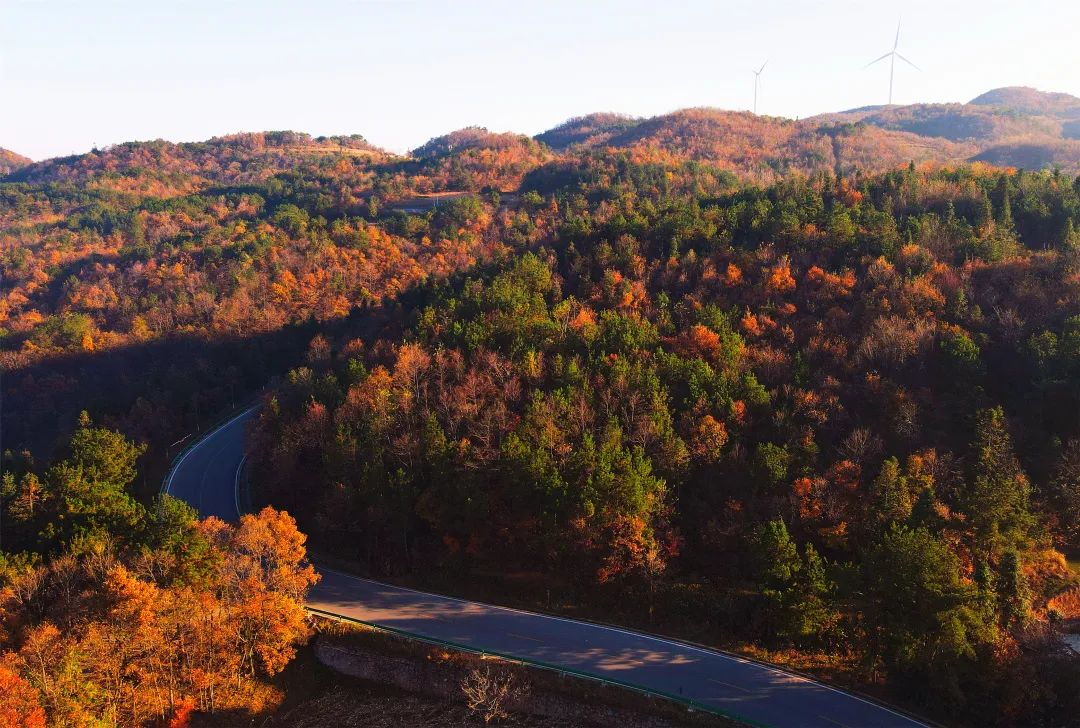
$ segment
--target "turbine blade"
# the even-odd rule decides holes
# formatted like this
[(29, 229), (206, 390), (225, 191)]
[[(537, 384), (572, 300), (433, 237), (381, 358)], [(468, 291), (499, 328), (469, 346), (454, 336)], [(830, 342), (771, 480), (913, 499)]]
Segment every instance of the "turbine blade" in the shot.
[(894, 50), (889, 52), (874, 60), (867, 64), (864, 68), (867, 68), (879, 62), (888, 58), (894, 54)]
[(901, 23), (900, 19), (898, 19), (898, 24), (895, 37), (893, 50), (897, 50), (900, 31)]
[(757, 73), (760, 74), (764, 69), (768, 62), (768, 60), (766, 60), (758, 70)]
[(912, 62), (897, 52), (895, 55), (900, 59), (917, 70), (921, 71), (921, 68), (920, 68)]

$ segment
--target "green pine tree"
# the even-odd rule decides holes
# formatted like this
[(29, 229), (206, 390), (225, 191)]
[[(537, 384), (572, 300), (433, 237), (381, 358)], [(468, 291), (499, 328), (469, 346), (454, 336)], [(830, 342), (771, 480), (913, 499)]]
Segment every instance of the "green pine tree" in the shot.
[(874, 521), (882, 529), (891, 523), (904, 522), (910, 517), (912, 509), (912, 499), (908, 487), (907, 478), (901, 474), (898, 460), (893, 456), (884, 461), (880, 472), (871, 485), (872, 513)]
[(985, 236), (990, 230), (994, 223), (993, 207), (989, 198), (984, 192), (979, 201), (974, 220), (974, 226), (980, 236)]
[(807, 543), (804, 549), (803, 566), (798, 577), (794, 598), (790, 603), (789, 610), (791, 631), (798, 641), (804, 643), (820, 642), (836, 619), (836, 609), (829, 603), (836, 586), (828, 576), (824, 559), (820, 556), (812, 544)]
[(978, 589), (964, 580), (961, 562), (945, 540), (922, 528), (914, 529), (895, 525), (865, 554), (862, 565), (864, 603), (862, 609), (866, 624), (869, 648), (892, 675), (904, 675), (912, 687), (957, 705), (964, 699), (959, 686), (959, 676), (973, 664), (979, 648), (993, 643), (996, 637), (993, 613), (987, 610)]
[(762, 525), (758, 530), (754, 540), (754, 552), (757, 568), (757, 581), (764, 603), (762, 612), (766, 617), (767, 638), (782, 638), (805, 644), (818, 643), (834, 622), (836, 613), (830, 602), (835, 586), (828, 576), (825, 563), (812, 544), (806, 544), (801, 557), (797, 546), (781, 518)]
[(1059, 525), (1059, 532), (1072, 547), (1080, 549), (1080, 439), (1073, 439), (1066, 444), (1060, 460), (1053, 472), (1050, 482), (1049, 494)]
[(1067, 217), (1062, 233), (1060, 248), (1063, 252), (1074, 253), (1080, 250), (1080, 232), (1077, 232), (1072, 217)]
[(943, 525), (942, 519), (937, 510), (937, 502), (936, 495), (932, 486), (928, 486), (921, 489), (912, 507), (908, 523), (911, 528), (923, 528), (934, 534), (939, 534)]
[(1003, 188), (997, 223), (1002, 228), (1006, 231), (1011, 232), (1015, 231), (1015, 225), (1012, 212), (1010, 195), (1008, 186), (1004, 186)]
[(53, 502), (41, 535), (48, 541), (70, 544), (77, 540), (87, 544), (109, 537), (129, 541), (142, 532), (146, 509), (128, 493), (128, 486), (135, 480), (137, 460), (145, 450), (145, 446), (130, 442), (118, 432), (94, 426), (84, 411), (70, 442), (70, 457), (50, 467), (45, 476), (45, 497)]
[(1000, 624), (1003, 629), (1011, 629), (1026, 624), (1030, 615), (1030, 595), (1026, 578), (1023, 572), (1020, 558), (1016, 551), (1009, 551), (1003, 555), (999, 566), (996, 584), (997, 603), (999, 608)]
[(1032, 524), (1032, 516), (1029, 510), (1030, 485), (1014, 454), (1003, 411), (997, 407), (981, 411), (978, 415), (972, 456), (973, 464), (967, 507), (968, 514), (974, 527), (976, 548), (981, 555), (996, 555), (1008, 550), (1015, 549), (1023, 543)]

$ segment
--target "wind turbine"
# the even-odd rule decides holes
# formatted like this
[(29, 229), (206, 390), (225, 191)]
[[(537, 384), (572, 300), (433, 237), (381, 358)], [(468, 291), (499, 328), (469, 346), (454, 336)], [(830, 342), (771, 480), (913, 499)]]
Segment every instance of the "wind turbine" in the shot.
[(915, 64), (897, 52), (900, 29), (900, 22), (898, 19), (898, 23), (894, 45), (891, 51), (870, 62), (865, 68), (867, 68), (887, 58), (891, 58), (890, 65), (890, 74), (888, 103), (892, 106), (893, 92), (893, 84), (895, 68), (895, 60), (898, 58), (914, 68), (921, 71)]
[(760, 76), (768, 61), (766, 60), (759, 69), (755, 70), (751, 69), (753, 74), (755, 75), (754, 86), (754, 94), (753, 113), (757, 115), (757, 109), (758, 87)]

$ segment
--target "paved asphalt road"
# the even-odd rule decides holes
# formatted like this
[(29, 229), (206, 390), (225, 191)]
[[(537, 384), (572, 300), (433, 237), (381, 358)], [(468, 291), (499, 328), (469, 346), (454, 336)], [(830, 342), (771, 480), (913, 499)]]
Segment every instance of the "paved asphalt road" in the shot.
[[(429, 594), (374, 582), (323, 568), (321, 581), (309, 593), (308, 606), (321, 611), (477, 649), (540, 662), (696, 701), (747, 721), (779, 728), (868, 728), (872, 726), (914, 728), (921, 723), (880, 706), (813, 681), (736, 657), (633, 632)], [(214, 515), (229, 521), (239, 519), (235, 482), (244, 457), (245, 427), (256, 411), (252, 408), (209, 434), (180, 459), (166, 481), (165, 491), (194, 505), (203, 516)]]

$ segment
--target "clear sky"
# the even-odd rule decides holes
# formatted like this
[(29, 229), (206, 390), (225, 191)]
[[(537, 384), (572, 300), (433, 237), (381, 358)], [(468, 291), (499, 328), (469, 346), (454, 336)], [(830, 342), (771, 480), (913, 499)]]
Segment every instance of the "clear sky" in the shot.
[(1080, 95), (1080, 2), (1073, 0), (912, 0), (892, 3), (795, 0), (315, 0), (0, 0), (0, 146), (39, 159), (129, 140), (198, 140), (236, 131), (291, 129), (315, 134), (360, 133), (376, 144), (400, 152), (453, 129), (476, 123), (494, 130), (536, 133), (573, 116), (601, 110), (646, 116), (696, 105), (745, 110), (752, 104), (752, 69), (769, 60), (761, 81), (759, 113), (798, 117), (886, 101), (888, 62), (866, 69), (864, 64), (891, 49), (898, 16), (904, 16), (899, 50), (922, 68), (921, 72), (898, 64), (894, 102), (965, 101), (995, 86), (1023, 85)]

